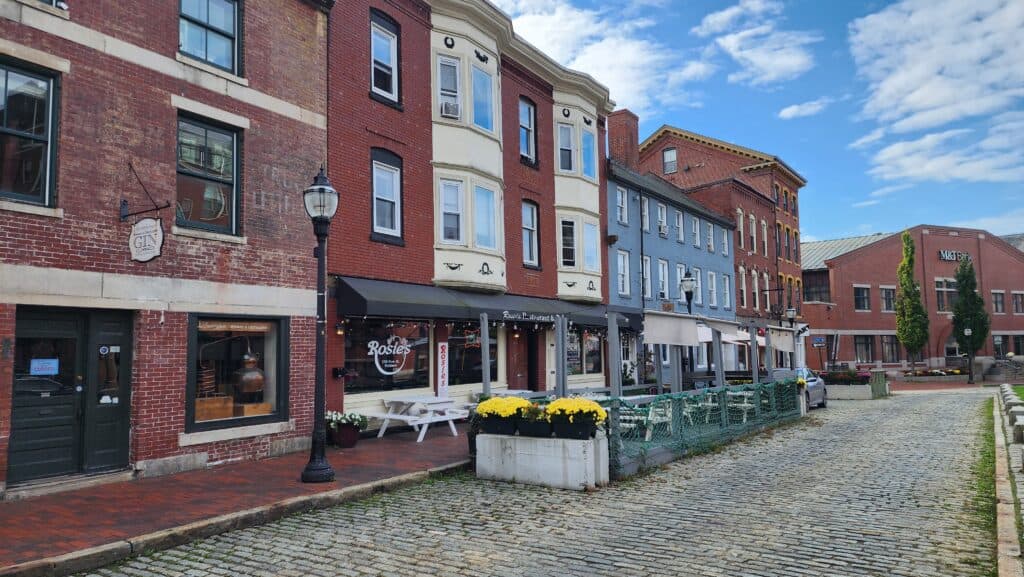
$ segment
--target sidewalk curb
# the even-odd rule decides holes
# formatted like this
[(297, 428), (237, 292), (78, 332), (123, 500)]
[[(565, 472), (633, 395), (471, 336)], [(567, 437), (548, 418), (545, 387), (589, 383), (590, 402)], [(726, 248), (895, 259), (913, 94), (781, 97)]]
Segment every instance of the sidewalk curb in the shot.
[(78, 551), (0, 568), (0, 577), (60, 577), (98, 568), (139, 555), (170, 548), (229, 531), (265, 524), (294, 514), (337, 505), (416, 484), (438, 475), (467, 467), (472, 462), (467, 459), (447, 465), (371, 482), (309, 495), (293, 497), (255, 508), (226, 514)]
[(996, 456), (995, 461), (995, 472), (997, 543), (997, 564), (999, 577), (1024, 577), (1024, 568), (1022, 564), (1013, 491), (1011, 486), (1007, 442), (1003, 426), (1002, 397), (997, 394), (993, 409), (994, 413), (995, 445)]

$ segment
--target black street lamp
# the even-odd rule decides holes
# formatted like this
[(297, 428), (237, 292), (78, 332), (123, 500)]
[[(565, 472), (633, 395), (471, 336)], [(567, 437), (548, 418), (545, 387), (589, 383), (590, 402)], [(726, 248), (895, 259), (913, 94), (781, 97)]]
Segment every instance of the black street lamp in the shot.
[(683, 292), (686, 298), (686, 301), (688, 314), (692, 315), (692, 299), (696, 283), (696, 281), (693, 277), (690, 271), (686, 271), (684, 276), (680, 283)]
[(325, 249), (331, 221), (338, 207), (338, 193), (331, 185), (322, 165), (311, 186), (302, 193), (305, 208), (312, 221), (317, 243), (315, 254), (317, 258), (317, 307), (315, 375), (314, 423), (310, 458), (301, 475), (302, 482), (307, 483), (329, 482), (334, 480), (335, 472), (325, 458), (326, 432), (325, 422), (326, 400), (325, 381), (326, 361), (325, 357), (326, 341), (326, 260)]

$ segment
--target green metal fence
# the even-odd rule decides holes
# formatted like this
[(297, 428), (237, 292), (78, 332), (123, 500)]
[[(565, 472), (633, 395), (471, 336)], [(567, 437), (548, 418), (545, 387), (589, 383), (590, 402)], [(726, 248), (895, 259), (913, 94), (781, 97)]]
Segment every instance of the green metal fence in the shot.
[(614, 478), (621, 478), (730, 441), (769, 426), (799, 418), (800, 412), (796, 382), (784, 381), (709, 389), (673, 394), (614, 398), (604, 403), (609, 411), (608, 429), (611, 473)]

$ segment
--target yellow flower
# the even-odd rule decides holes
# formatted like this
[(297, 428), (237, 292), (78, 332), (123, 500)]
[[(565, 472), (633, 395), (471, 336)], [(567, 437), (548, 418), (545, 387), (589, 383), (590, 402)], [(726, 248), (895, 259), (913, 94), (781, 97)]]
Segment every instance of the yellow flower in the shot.
[(806, 380), (802, 378), (798, 378), (796, 381), (796, 384), (801, 387), (802, 387), (806, 385)]
[(591, 419), (597, 424), (603, 423), (607, 417), (606, 411), (597, 403), (592, 400), (578, 397), (558, 398), (547, 406), (546, 411), (549, 417), (561, 416), (568, 417), (570, 422), (574, 422), (577, 416), (581, 417), (585, 416)]
[(495, 397), (482, 402), (478, 405), (476, 410), (478, 414), (484, 417), (497, 417), (510, 418), (516, 416), (520, 410), (530, 406), (529, 401), (519, 397), (512, 396), (508, 397)]

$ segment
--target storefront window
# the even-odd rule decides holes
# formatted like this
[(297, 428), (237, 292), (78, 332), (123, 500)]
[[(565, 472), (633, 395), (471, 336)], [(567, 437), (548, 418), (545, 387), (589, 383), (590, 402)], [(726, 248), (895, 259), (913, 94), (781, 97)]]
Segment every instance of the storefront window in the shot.
[(196, 321), (190, 355), (193, 365), (190, 387), (194, 424), (254, 417), (283, 416), (287, 395), (287, 368), (282, 362), (282, 340), (287, 340), (287, 332), (280, 321), (256, 319), (200, 318)]
[[(463, 329), (456, 328), (452, 330), (448, 339), (449, 345), (449, 381), (451, 385), (482, 383), (482, 341), (479, 327)], [(496, 329), (492, 329), (489, 333), (489, 356), (490, 376), (491, 382), (498, 381), (497, 361), (498, 355)]]
[(994, 354), (996, 358), (1001, 358), (1005, 357), (1007, 352), (1006, 347), (1007, 341), (1005, 337), (1001, 335), (994, 335), (993, 338), (993, 344)]
[(369, 319), (351, 323), (345, 338), (345, 394), (429, 387), (429, 324), (424, 322), (383, 319)]
[(569, 375), (582, 375), (601, 374), (603, 370), (602, 347), (600, 336), (594, 332), (577, 327), (569, 330), (567, 344), (567, 366)]

